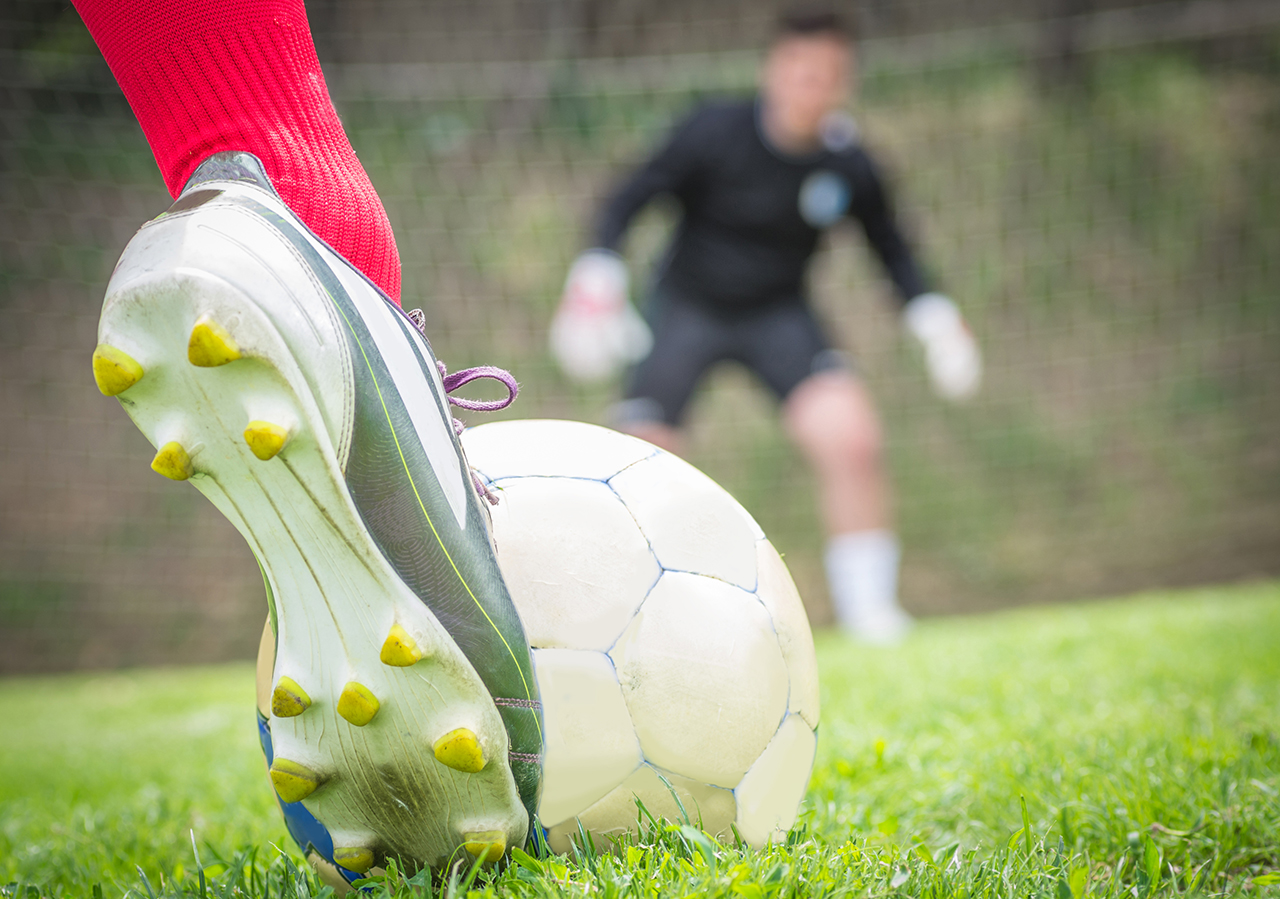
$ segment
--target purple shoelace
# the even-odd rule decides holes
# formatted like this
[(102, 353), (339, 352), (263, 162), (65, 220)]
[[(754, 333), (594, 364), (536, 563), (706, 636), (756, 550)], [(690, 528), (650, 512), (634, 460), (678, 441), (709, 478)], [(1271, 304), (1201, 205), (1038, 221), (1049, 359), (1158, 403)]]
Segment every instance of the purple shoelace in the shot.
[[(512, 404), (518, 394), (519, 386), (514, 377), (506, 370), (493, 366), (478, 366), (449, 374), (444, 362), (436, 361), (447, 394), (475, 380), (482, 379), (490, 379), (500, 381), (508, 390), (508, 396), (500, 400), (484, 401), (451, 396), (447, 398), (451, 405), (470, 411), (489, 412), (501, 410)], [(454, 426), (457, 433), (461, 434), (464, 427), (463, 423), (455, 419)]]
[[(437, 363), (449, 404), (468, 411), (489, 412), (501, 410), (511, 405), (518, 395), (519, 385), (515, 378), (506, 370), (493, 366), (478, 366), (450, 374), (445, 364), (437, 359)], [(507, 388), (508, 394), (504, 399), (485, 401), (451, 396), (452, 392), (473, 381), (482, 379), (496, 380)], [(472, 469), (472, 479), (477, 492), (492, 505), (496, 505), (499, 499)], [(425, 315), (419, 308), (406, 313), (417, 329), (425, 335)], [(452, 418), (455, 434), (461, 435), (465, 429), (465, 424), (457, 418)]]

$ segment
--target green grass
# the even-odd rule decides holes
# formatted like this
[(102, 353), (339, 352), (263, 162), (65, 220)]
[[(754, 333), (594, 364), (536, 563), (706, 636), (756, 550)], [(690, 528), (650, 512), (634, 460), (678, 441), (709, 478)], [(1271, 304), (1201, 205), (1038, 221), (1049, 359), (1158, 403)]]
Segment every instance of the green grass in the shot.
[[(462, 871), (436, 885), (390, 872), (372, 895), (412, 896), (435, 893), (517, 896), (996, 896), (1077, 899), (1082, 896), (1280, 895), (1280, 584), (1271, 583), (925, 622), (903, 649), (864, 651), (829, 633), (818, 638), (824, 705), (817, 763), (802, 817), (786, 844), (761, 851), (718, 845), (688, 826), (654, 826), (619, 855), (537, 861), (527, 856), (499, 875)], [(251, 667), (234, 666), (15, 679), (0, 682), (0, 883), (15, 882), (3, 895), (82, 896), (155, 896), (308, 896), (324, 892), (298, 864), (272, 805), (254, 736)], [(191, 831), (207, 878), (203, 894)]]

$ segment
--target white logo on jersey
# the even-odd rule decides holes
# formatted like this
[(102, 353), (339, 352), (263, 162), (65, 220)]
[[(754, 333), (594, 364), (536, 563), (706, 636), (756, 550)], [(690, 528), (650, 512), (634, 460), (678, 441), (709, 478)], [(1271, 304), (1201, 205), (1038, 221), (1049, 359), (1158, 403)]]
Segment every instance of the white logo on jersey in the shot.
[(821, 125), (821, 134), (824, 147), (829, 151), (835, 153), (843, 152), (851, 148), (857, 143), (859, 134), (856, 122), (849, 116), (841, 112), (833, 112), (826, 116)]
[(828, 170), (818, 170), (811, 173), (802, 184), (799, 195), (799, 209), (802, 217), (811, 226), (818, 229), (829, 227), (839, 220), (847, 211), (852, 197), (851, 185), (843, 176)]

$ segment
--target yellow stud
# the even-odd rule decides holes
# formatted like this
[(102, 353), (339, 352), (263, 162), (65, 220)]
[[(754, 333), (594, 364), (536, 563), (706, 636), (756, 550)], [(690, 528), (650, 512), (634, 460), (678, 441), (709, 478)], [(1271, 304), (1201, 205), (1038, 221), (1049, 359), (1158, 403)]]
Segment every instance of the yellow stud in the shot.
[(178, 442), (168, 442), (158, 450), (151, 464), (151, 468), (158, 473), (173, 480), (181, 481), (190, 478), (193, 473), (191, 458), (185, 449)]
[(289, 437), (289, 431), (280, 425), (260, 420), (250, 421), (244, 432), (244, 438), (247, 444), (256, 457), (264, 461), (271, 459), (282, 450)]
[(400, 624), (394, 624), (390, 630), (380, 652), (380, 660), (388, 666), (401, 667), (411, 666), (423, 658), (423, 654), (413, 639)]
[(227, 330), (206, 313), (199, 318), (191, 331), (188, 348), (188, 358), (191, 364), (200, 367), (218, 367), (242, 358), (239, 347)]
[(464, 833), (464, 847), (469, 853), (478, 858), (483, 862), (491, 863), (499, 860), (503, 857), (506, 848), (505, 835), (502, 831), (487, 831), (487, 832)]
[(124, 392), (140, 380), (144, 374), (142, 366), (133, 358), (121, 350), (107, 344), (100, 344), (94, 351), (92, 359), (93, 374), (98, 388), (103, 395), (114, 396)]
[(337, 711), (345, 719), (353, 725), (362, 727), (368, 724), (377, 713), (380, 707), (379, 701), (367, 687), (355, 682), (347, 682), (339, 698), (337, 705)]
[(476, 734), (467, 728), (458, 728), (437, 739), (433, 745), (433, 750), (437, 760), (449, 767), (467, 773), (477, 773), (485, 767), (486, 762)]
[(301, 764), (288, 759), (278, 757), (273, 760), (269, 773), (272, 783), (281, 800), (287, 803), (298, 802), (310, 795), (324, 780), (320, 774)]
[(335, 847), (333, 851), (333, 859), (334, 863), (348, 870), (358, 873), (365, 873), (373, 866), (373, 854), (370, 849), (358, 847)]
[(299, 716), (311, 706), (312, 702), (306, 691), (291, 678), (283, 675), (272, 693), (271, 702), (271, 711), (274, 716), (283, 718)]

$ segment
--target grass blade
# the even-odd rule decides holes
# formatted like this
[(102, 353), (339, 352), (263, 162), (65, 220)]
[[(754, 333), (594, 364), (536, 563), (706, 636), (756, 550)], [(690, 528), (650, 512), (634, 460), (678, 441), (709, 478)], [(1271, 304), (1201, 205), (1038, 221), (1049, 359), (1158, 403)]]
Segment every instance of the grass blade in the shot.
[(1028, 858), (1032, 855), (1033, 851), (1032, 832), (1030, 818), (1025, 796), (1020, 796), (1021, 811), (1023, 826), (1023, 833), (1025, 853)]

